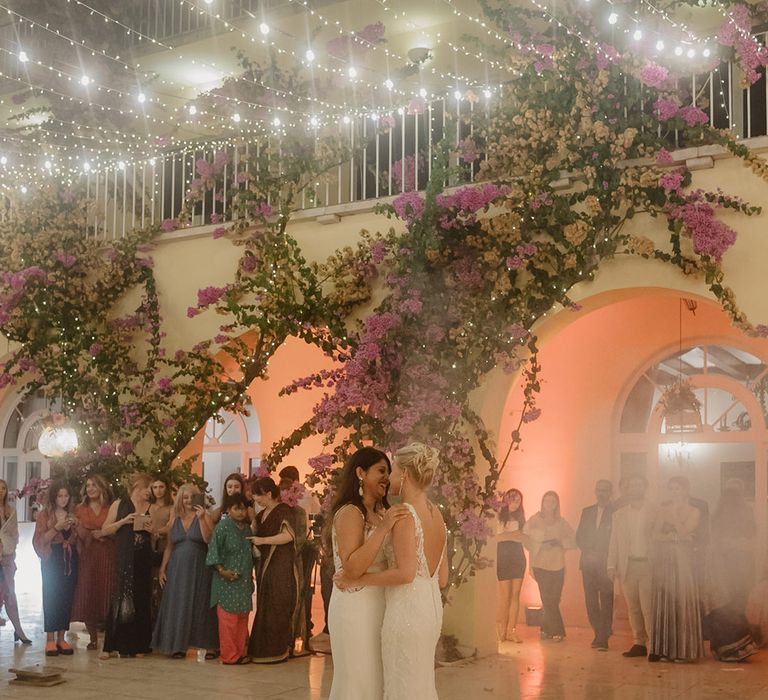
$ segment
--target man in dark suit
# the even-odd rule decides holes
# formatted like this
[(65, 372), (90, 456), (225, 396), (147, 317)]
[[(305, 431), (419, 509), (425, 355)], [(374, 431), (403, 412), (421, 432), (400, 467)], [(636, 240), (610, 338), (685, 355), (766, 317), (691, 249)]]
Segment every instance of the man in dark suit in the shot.
[(606, 480), (599, 480), (595, 486), (596, 504), (583, 509), (575, 538), (581, 551), (580, 567), (582, 574), (586, 606), (589, 620), (595, 634), (591, 647), (603, 651), (608, 650), (608, 639), (611, 633), (613, 610), (613, 582), (607, 574), (607, 560), (611, 533), (613, 508), (611, 501), (613, 490), (611, 482)]

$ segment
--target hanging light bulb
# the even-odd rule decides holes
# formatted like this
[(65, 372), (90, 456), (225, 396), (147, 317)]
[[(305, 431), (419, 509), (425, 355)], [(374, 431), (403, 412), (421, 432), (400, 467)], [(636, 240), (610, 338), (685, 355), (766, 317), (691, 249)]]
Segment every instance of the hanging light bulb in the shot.
[(91, 78), (87, 75), (82, 75), (80, 79), (80, 84), (84, 86), (88, 86), (91, 82)]
[(274, 127), (280, 127), (281, 123), (281, 121), (278, 117), (274, 117), (273, 122), (272, 122)]
[(614, 12), (611, 12), (608, 17), (608, 23), (612, 25), (616, 25), (618, 21), (618, 14)]
[(18, 55), (18, 59), (21, 63), (25, 63), (29, 61), (29, 57), (25, 50), (21, 50)]
[(694, 57), (696, 53), (695, 49), (691, 48), (686, 52), (686, 54), (688, 58), (692, 58)]
[(140, 92), (137, 96), (137, 101), (141, 104), (145, 103), (146, 102), (146, 98), (145, 94)]
[(460, 101), (462, 97), (462, 95), (461, 91), (457, 89), (454, 93), (454, 98), (458, 101)]
[(394, 82), (390, 79), (386, 79), (388, 80), (385, 80), (384, 85), (388, 90), (392, 90), (394, 86)]
[(350, 66), (347, 71), (349, 78), (353, 79), (358, 76), (356, 75), (358, 74), (357, 70), (354, 66)]
[(677, 56), (681, 56), (683, 53), (683, 49), (681, 46), (677, 46), (674, 50), (674, 54)]
[(658, 40), (655, 45), (656, 50), (660, 52), (663, 51), (664, 47), (665, 46), (663, 41), (662, 40)]
[(38, 443), (38, 450), (45, 456), (51, 458), (61, 457), (77, 450), (79, 443), (76, 431), (66, 421), (63, 416), (53, 415), (53, 424), (45, 427), (41, 433)]
[(427, 90), (426, 89), (422, 87), (419, 91), (419, 96), (422, 98), (426, 98), (427, 94)]
[(235, 123), (239, 123), (241, 120), (241, 115), (237, 112), (232, 115), (232, 119)]
[(636, 42), (643, 38), (642, 37), (642, 30), (638, 28), (633, 33), (633, 38)]
[(706, 58), (710, 57), (711, 53), (711, 51), (709, 48), (705, 48), (702, 52), (702, 55)]
[(259, 30), (261, 34), (265, 36), (269, 34), (270, 32), (270, 26), (265, 22), (261, 22), (259, 26)]
[(310, 48), (309, 50), (308, 48), (305, 54), (305, 58), (307, 62), (311, 63), (315, 60), (316, 56), (313, 50)]
[(197, 107), (193, 104), (188, 107), (188, 112), (190, 116), (193, 116), (197, 114)]

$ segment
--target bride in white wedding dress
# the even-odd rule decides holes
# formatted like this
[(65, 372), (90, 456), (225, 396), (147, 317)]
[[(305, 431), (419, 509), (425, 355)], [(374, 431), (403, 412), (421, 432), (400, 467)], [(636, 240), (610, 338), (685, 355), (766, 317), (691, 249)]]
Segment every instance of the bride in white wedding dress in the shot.
[[(391, 477), (391, 494), (399, 494), (412, 517), (402, 519), (394, 525), (392, 536), (392, 546), (388, 548), (388, 569), (377, 573), (367, 573), (358, 580), (351, 580), (348, 571), (335, 578), (340, 587), (386, 586), (386, 607), (382, 627), (381, 638), (385, 700), (437, 700), (434, 667), (435, 648), (441, 632), (443, 612), (440, 588), (448, 584), (448, 560), (446, 554), (446, 529), (438, 508), (426, 496), (438, 465), (438, 454), (436, 450), (420, 443), (413, 443), (395, 452)], [(360, 699), (369, 697), (359, 693)]]
[[(389, 541), (392, 528), (399, 518), (408, 518), (409, 511), (402, 505), (387, 509), (386, 499), (391, 468), (389, 460), (383, 452), (366, 446), (350, 456), (343, 470), (332, 509), (330, 536), (336, 573), (345, 572), (350, 578), (358, 578), (366, 572), (380, 572), (386, 567), (384, 544)], [(385, 589), (374, 587), (343, 591), (334, 587), (331, 598), (328, 617), (334, 672), (330, 700), (381, 700), (383, 693), (383, 675), (381, 655), (381, 630), (385, 607)]]

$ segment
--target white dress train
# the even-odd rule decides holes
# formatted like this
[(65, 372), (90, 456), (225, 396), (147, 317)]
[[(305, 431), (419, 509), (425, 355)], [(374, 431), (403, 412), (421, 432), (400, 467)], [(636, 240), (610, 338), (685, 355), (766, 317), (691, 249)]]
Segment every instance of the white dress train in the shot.
[[(424, 550), (424, 535), (421, 521), (412, 505), (406, 504), (414, 519), (415, 528), (417, 563), (416, 577), (411, 584), (390, 587), (386, 588), (386, 608), (382, 630), (382, 654), (384, 674), (384, 700), (437, 700), (434, 667), (435, 651), (442, 627), (443, 609), (438, 580), (440, 567), (445, 556), (445, 545), (435, 573), (431, 576)], [(395, 559), (388, 549), (388, 558)]]
[[(381, 632), (385, 606), (384, 588), (380, 587), (366, 587), (341, 591), (334, 584), (329, 607), (328, 618), (334, 673), (329, 700), (380, 700), (383, 696), (383, 675), (381, 651)], [(383, 546), (366, 572), (379, 572), (387, 568)], [(334, 521), (332, 533), (334, 564), (336, 573), (342, 570), (342, 563), (338, 553)], [(365, 539), (371, 535), (376, 526), (365, 524)]]

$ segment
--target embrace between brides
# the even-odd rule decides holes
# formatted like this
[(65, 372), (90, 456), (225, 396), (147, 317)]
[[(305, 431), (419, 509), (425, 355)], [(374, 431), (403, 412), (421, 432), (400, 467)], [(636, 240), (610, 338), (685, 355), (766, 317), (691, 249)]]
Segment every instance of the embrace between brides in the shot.
[[(438, 508), (426, 496), (438, 466), (438, 451), (419, 443), (413, 443), (395, 452), (392, 465), (384, 452), (369, 447), (363, 448), (349, 458), (342, 473), (332, 512), (330, 532), (336, 575), (329, 611), (329, 623), (334, 670), (330, 700), (432, 700), (437, 698), (434, 671), (434, 654), (441, 630), (443, 613), (440, 589), (447, 584), (446, 528)], [(387, 494), (402, 496), (403, 504), (389, 508)]]

